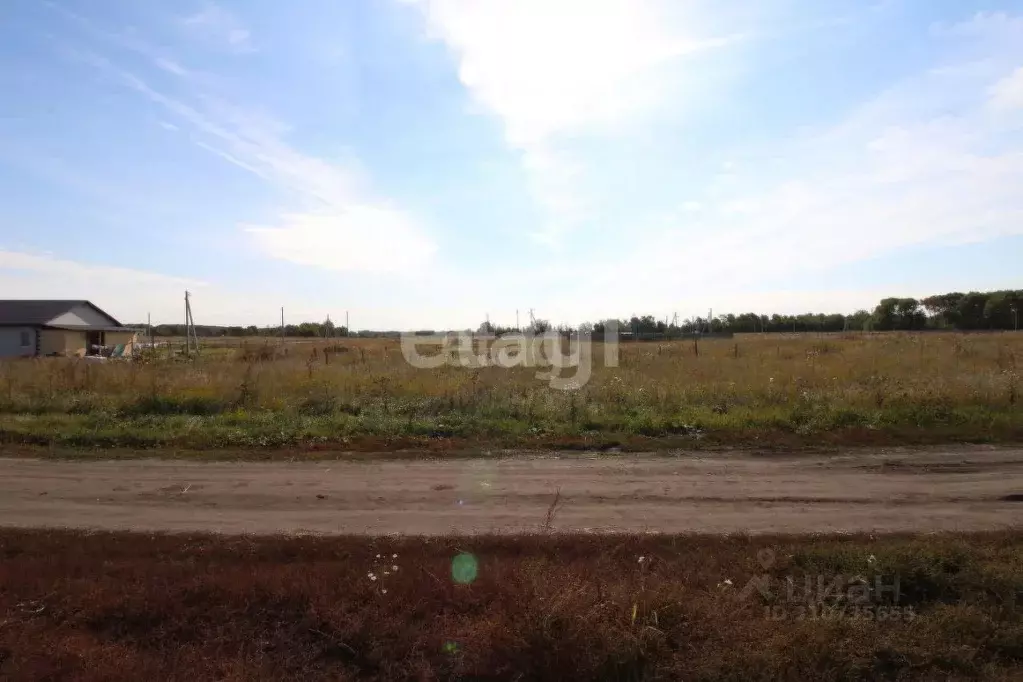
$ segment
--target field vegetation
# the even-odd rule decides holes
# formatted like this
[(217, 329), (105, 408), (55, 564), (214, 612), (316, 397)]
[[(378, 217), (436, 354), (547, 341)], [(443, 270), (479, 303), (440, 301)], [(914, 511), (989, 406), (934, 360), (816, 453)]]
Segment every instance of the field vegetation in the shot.
[(602, 343), (592, 347), (592, 376), (575, 391), (556, 390), (535, 376), (540, 368), (460, 367), (414, 368), (404, 360), (398, 339), (341, 339), (279, 343), (277, 339), (205, 341), (202, 355), (189, 359), (172, 354), (173, 344), (134, 361), (93, 362), (70, 359), (43, 358), (0, 363), (0, 442), (70, 446), (218, 448), (328, 447), (357, 449), (371, 445), (455, 446), (468, 443), (502, 446), (658, 448), (671, 446), (740, 445), (1019, 441), (1023, 435), (1023, 415), (1019, 403), (1023, 335), (1013, 333), (891, 332), (868, 334), (750, 334), (721, 339), (621, 343), (618, 367), (604, 367)]
[[(1023, 674), (1023, 538), (1013, 533), (923, 536), (763, 537), (547, 535), (455, 538), (247, 538), (3, 530), (0, 534), (0, 678), (7, 680), (303, 680), (326, 679), (409, 680), (453, 679), (492, 680), (1019, 680)], [(842, 588), (821, 593), (818, 582)], [(751, 578), (767, 587), (747, 590)]]

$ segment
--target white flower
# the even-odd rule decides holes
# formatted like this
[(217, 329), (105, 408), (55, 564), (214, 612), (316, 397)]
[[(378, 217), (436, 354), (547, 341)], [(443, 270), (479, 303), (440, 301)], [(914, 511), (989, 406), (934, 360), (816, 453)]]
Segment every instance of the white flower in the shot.
[(399, 556), (396, 553), (394, 554), (392, 554), (392, 558), (396, 559)]
[(376, 558), (381, 558), (381, 556), (378, 552), (378, 554), (376, 554)]
[(385, 576), (391, 575), (389, 571), (384, 571), (383, 574)]
[(370, 571), (367, 575), (368, 578), (372, 579), (374, 578), (374, 574), (371, 572)]
[(398, 570), (398, 566), (396, 565), (392, 565), (392, 571), (397, 572)]
[(769, 380), (770, 383), (773, 383), (774, 379), (773, 377), (770, 377)]
[(734, 583), (730, 580), (732, 579), (726, 579), (723, 581), (726, 585), (730, 586)]
[(387, 594), (387, 589), (382, 589), (381, 592), (383, 594)]
[(376, 581), (377, 579), (378, 578), (374, 575), (371, 575), (370, 578), (371, 581)]
[(645, 557), (644, 556), (640, 556), (638, 559), (639, 564), (640, 563), (642, 563), (645, 561)]
[(867, 563), (872, 565), (873, 564), (877, 561), (875, 556), (874, 555), (870, 555), (867, 560)]

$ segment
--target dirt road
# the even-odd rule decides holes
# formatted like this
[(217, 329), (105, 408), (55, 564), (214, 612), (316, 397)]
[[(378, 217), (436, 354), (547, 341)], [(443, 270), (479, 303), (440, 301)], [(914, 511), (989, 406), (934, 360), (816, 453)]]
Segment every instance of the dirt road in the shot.
[(0, 460), (0, 525), (174, 531), (197, 530), (231, 533), (404, 533), (423, 534), (526, 531), (539, 529), (559, 487), (560, 495), (553, 526), (557, 530), (610, 531), (795, 532), (972, 530), (1013, 527), (1023, 523), (1023, 499), (1023, 449), (989, 448), (864, 451), (825, 456), (758, 456), (738, 453), (647, 456), (558, 455), (487, 460), (281, 463), (190, 462), (167, 460), (97, 461), (51, 461), (15, 458)]

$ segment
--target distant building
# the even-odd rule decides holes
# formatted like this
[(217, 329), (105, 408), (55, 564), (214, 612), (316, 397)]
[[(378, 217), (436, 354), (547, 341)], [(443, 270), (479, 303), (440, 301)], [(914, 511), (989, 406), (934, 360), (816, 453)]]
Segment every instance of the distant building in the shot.
[(130, 352), (137, 334), (88, 301), (80, 300), (0, 300), (0, 358), (47, 356), (81, 356), (101, 354), (104, 348), (123, 346), (123, 352)]

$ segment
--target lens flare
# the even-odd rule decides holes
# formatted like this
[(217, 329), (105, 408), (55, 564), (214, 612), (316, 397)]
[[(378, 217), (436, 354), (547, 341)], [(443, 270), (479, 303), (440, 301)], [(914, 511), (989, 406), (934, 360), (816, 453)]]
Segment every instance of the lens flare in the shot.
[(472, 554), (466, 553), (460, 553), (453, 558), (451, 570), (452, 578), (456, 583), (465, 585), (470, 584), (475, 581), (478, 571), (478, 564), (476, 559)]

